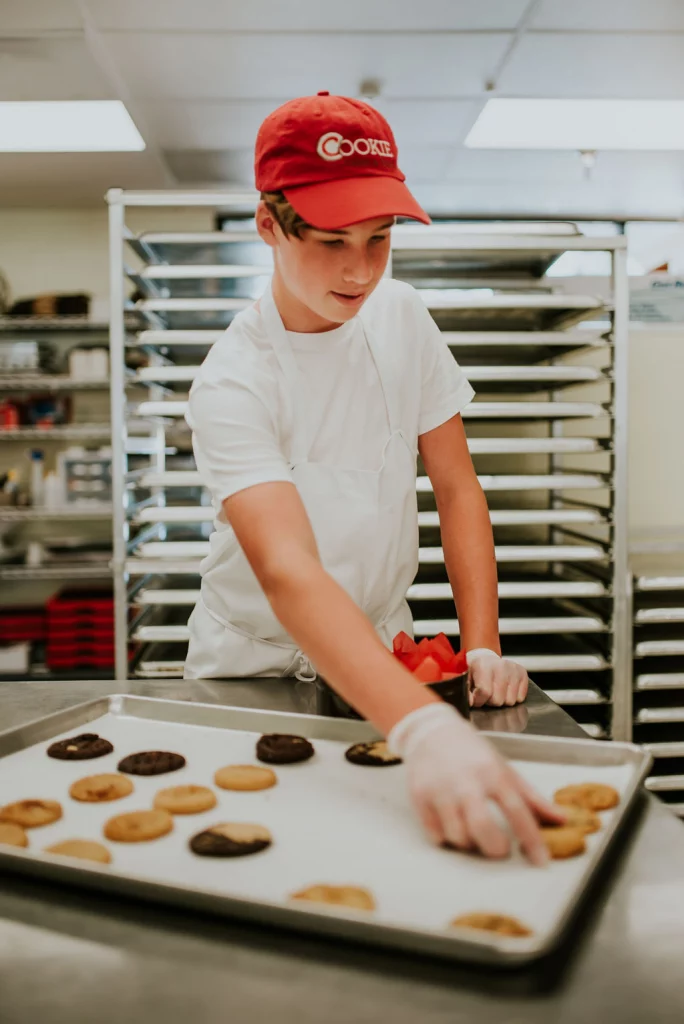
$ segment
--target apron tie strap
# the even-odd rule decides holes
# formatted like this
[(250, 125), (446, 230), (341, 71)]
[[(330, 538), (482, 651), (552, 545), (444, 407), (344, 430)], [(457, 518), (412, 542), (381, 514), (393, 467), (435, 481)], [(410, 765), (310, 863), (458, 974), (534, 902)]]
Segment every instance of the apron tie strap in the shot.
[(294, 674), (297, 679), (303, 682), (313, 682), (317, 679), (317, 674), (311, 663), (310, 659), (306, 656), (302, 650), (298, 649), (294, 658), (298, 660), (299, 664)]

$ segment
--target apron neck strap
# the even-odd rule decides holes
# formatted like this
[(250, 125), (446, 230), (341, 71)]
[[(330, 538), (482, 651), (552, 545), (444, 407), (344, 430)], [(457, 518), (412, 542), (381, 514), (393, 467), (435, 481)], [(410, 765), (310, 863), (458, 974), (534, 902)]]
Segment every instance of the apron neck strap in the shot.
[[(259, 301), (259, 307), (268, 338), (271, 344), (288, 386), (288, 399), (292, 441), (291, 446), (291, 461), (293, 465), (307, 460), (312, 440), (307, 436), (306, 397), (300, 372), (281, 317), (274, 300), (271, 282)], [(386, 404), (391, 435), (401, 429), (395, 367), (386, 348), (380, 345), (375, 331), (369, 328), (366, 310), (362, 311), (357, 315), (378, 373)]]

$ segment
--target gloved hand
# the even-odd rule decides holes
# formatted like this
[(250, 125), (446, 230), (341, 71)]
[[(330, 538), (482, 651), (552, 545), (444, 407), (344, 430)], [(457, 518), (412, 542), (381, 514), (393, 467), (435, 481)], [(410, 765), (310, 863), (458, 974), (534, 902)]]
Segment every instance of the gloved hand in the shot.
[(526, 856), (535, 865), (544, 865), (548, 860), (548, 853), (539, 832), (538, 822), (560, 825), (566, 820), (564, 813), (540, 796), (454, 708), (441, 702), (427, 705), (410, 713), (391, 730), (387, 740), (389, 748), (403, 759), (407, 767), (410, 796), (426, 830), (436, 844), (446, 843), (461, 850), (479, 849), (486, 857), (503, 858), (511, 852), (510, 833), (493, 812), (492, 802), (500, 808)]
[(511, 706), (524, 701), (527, 695), (529, 681), (527, 672), (524, 667), (511, 660), (503, 658), (489, 649), (482, 648), (466, 652), (466, 658), (470, 671), (471, 687), (469, 695), (470, 706), (479, 707), (485, 704), (496, 706), (507, 705)]

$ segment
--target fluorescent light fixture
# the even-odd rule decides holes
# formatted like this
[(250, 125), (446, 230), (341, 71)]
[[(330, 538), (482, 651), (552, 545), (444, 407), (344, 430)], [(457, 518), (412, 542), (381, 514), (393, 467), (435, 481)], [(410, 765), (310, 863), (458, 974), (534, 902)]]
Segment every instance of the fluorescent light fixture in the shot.
[(38, 101), (0, 102), (0, 152), (88, 152), (139, 151), (145, 149), (145, 143), (122, 102), (117, 101)]
[(604, 150), (684, 150), (684, 100), (517, 99), (490, 99), (465, 140), (465, 145), (470, 148), (523, 149), (560, 149), (585, 151)]

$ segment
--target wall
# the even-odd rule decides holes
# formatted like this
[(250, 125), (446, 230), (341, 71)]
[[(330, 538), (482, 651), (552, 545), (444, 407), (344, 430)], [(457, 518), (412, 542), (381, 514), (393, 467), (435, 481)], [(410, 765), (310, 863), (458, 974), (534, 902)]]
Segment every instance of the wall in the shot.
[[(630, 342), (630, 527), (636, 542), (656, 536), (684, 535), (684, 323), (680, 329), (672, 328), (632, 331)], [(85, 290), (102, 301), (108, 296), (107, 209), (103, 202), (102, 208), (12, 209), (0, 208), (0, 268), (8, 278), (15, 299), (41, 291)], [(212, 212), (207, 209), (178, 210), (148, 209), (128, 211), (127, 222), (133, 230), (212, 230)]]

